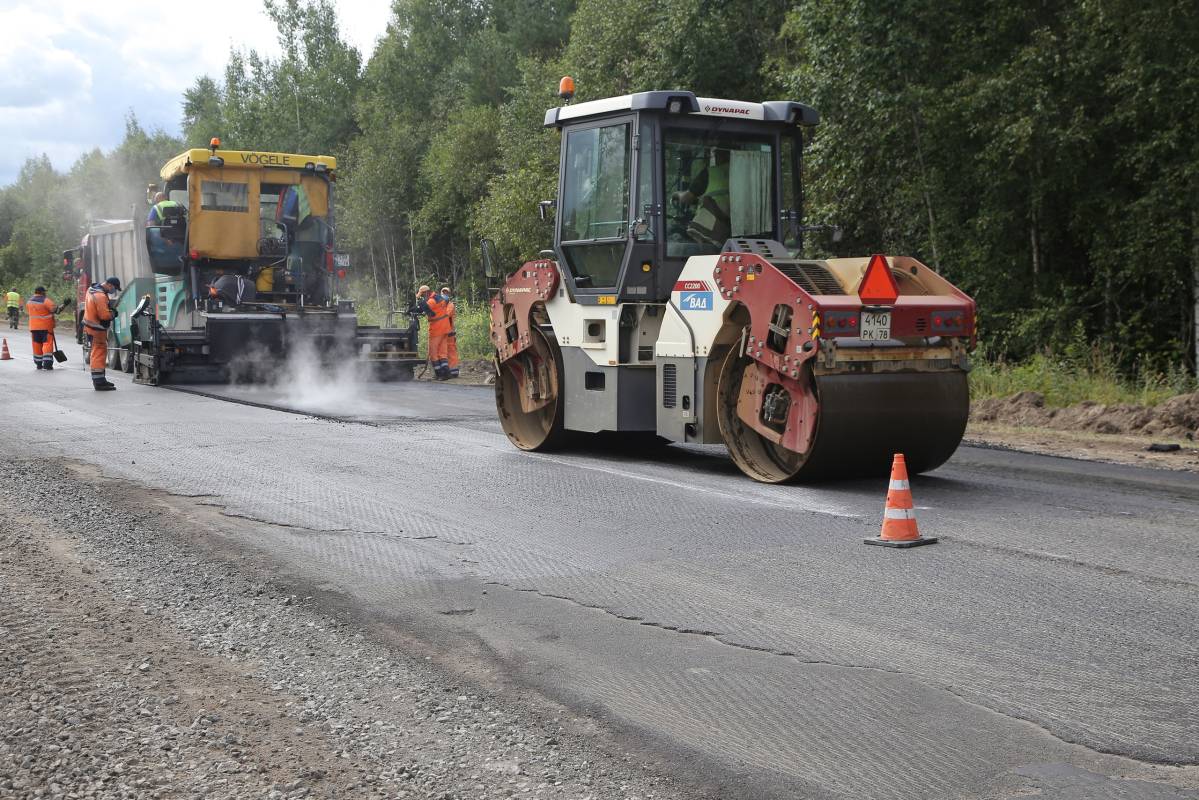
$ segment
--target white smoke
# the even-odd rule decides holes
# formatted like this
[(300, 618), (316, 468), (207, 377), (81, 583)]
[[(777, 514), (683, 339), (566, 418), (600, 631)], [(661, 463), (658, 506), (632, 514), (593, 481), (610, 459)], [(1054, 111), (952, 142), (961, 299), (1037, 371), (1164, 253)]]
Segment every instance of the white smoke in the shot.
[(386, 412), (386, 406), (380, 401), (372, 398), (371, 388), (376, 382), (371, 365), (361, 361), (351, 347), (345, 347), (336, 353), (322, 353), (312, 337), (294, 335), (289, 342), (287, 357), (282, 363), (265, 347), (260, 345), (247, 348), (229, 367), (229, 381), (237, 387), (234, 394), (272, 405), (279, 405), (305, 412), (343, 417), (374, 415)]
[(290, 346), (287, 360), (273, 382), (273, 387), (282, 393), (285, 405), (309, 412), (347, 416), (371, 413), (376, 410), (367, 395), (366, 387), (373, 382), (369, 365), (360, 361), (352, 351), (345, 358), (322, 358), (311, 338), (301, 337)]

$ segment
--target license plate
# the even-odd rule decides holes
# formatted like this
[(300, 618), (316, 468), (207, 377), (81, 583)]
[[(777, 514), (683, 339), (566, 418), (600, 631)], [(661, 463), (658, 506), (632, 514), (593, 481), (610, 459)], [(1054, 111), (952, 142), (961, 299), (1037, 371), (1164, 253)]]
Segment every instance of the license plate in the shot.
[(891, 312), (864, 312), (860, 316), (860, 338), (864, 341), (885, 341), (891, 339)]

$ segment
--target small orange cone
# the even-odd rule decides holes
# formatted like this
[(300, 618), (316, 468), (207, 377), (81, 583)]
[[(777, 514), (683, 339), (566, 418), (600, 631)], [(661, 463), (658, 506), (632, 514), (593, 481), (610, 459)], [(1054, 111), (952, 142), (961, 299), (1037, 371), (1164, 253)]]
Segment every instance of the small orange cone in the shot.
[(5, 360), (13, 360), (7, 344), (7, 340), (8, 339), (4, 338), (2, 344), (2, 349), (0, 349), (0, 361)]
[(863, 539), (865, 544), (902, 548), (914, 547), (938, 542), (936, 537), (921, 537), (917, 525), (905, 462), (904, 454), (895, 454), (891, 474), (889, 491), (887, 495), (883, 522), (880, 537)]

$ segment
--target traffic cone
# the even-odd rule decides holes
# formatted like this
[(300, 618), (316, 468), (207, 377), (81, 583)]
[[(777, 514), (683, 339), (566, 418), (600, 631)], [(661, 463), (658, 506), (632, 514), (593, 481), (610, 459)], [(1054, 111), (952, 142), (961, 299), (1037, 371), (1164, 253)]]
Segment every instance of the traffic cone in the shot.
[(882, 527), (879, 537), (863, 539), (865, 544), (902, 548), (914, 547), (938, 542), (936, 537), (922, 537), (918, 530), (905, 462), (904, 454), (895, 454), (891, 473), (890, 486), (887, 496)]
[(2, 349), (0, 349), (0, 361), (5, 360), (13, 360), (7, 344), (7, 340), (8, 339), (4, 338), (2, 344)]

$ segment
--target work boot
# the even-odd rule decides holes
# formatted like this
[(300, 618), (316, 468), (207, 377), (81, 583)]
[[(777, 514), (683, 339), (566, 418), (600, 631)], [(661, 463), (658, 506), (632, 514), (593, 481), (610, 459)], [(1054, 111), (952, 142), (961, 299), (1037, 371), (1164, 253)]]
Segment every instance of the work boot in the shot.
[(43, 365), (40, 361), (36, 361), (35, 364), (36, 369), (39, 370), (39, 371), (43, 369)]
[(94, 389), (97, 391), (109, 391), (114, 390), (117, 388), (113, 383), (106, 381), (101, 382), (94, 382)]

